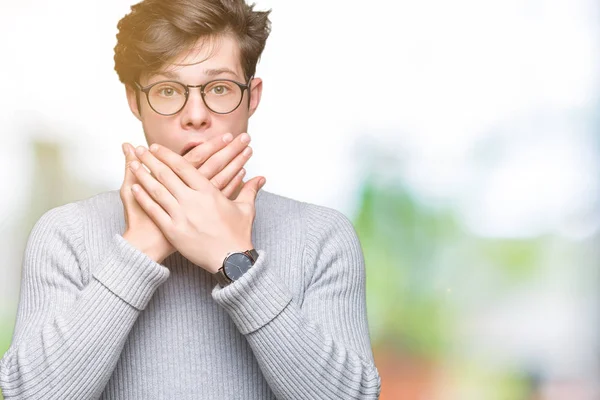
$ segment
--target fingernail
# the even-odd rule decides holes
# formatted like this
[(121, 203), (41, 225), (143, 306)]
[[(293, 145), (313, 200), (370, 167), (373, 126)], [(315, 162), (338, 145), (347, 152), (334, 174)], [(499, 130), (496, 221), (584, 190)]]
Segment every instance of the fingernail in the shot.
[(230, 133), (228, 133), (223, 136), (223, 141), (227, 143), (231, 142), (232, 138), (233, 140), (233, 135)]
[(127, 154), (127, 148), (125, 143), (123, 143), (122, 146), (122, 150), (124, 155), (126, 156)]
[(137, 156), (141, 156), (143, 153), (144, 155), (144, 153), (146, 149), (142, 146), (138, 146), (135, 151), (135, 152)]
[(266, 181), (266, 179), (262, 178), (264, 179), (261, 179), (259, 186), (260, 184), (260, 188), (261, 188), (265, 185)]
[(244, 143), (249, 143), (250, 141), (250, 135), (249, 137), (248, 133), (243, 133), (245, 134), (242, 134), (241, 138), (241, 142)]
[(125, 144), (124, 147), (126, 156), (134, 156), (134, 150), (132, 146), (128, 144)]

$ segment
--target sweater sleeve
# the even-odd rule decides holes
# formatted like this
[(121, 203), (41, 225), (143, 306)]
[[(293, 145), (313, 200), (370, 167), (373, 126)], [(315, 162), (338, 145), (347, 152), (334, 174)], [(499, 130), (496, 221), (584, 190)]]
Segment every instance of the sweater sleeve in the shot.
[(239, 280), (223, 288), (216, 286), (213, 290), (213, 298), (227, 310), (236, 325), (246, 337), (265, 377), (276, 396), (281, 399), (375, 399), (379, 397), (381, 384), (379, 374), (375, 366), (370, 342), (366, 312), (365, 277), (364, 258), (358, 237), (351, 222), (340, 211), (310, 204), (305, 216), (306, 232), (304, 265), (290, 268), (306, 268), (310, 277), (302, 304), (294, 299), (289, 288), (283, 283), (269, 263), (268, 252), (258, 249), (259, 257), (253, 267)]
[(141, 311), (145, 308), (156, 288), (169, 277), (169, 270), (149, 258), (118, 234), (114, 234), (109, 247), (87, 283), (82, 272), (89, 268), (83, 234), (86, 230), (80, 207), (76, 202), (50, 209), (36, 222), (28, 238), (23, 259), (20, 295), (14, 332), (11, 345), (0, 361), (0, 387), (6, 399), (88, 399), (99, 398), (115, 367), (129, 332)]

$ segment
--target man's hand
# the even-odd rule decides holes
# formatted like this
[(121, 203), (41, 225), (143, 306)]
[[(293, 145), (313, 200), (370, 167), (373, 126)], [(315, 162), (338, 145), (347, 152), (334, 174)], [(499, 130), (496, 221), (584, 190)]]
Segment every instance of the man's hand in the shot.
[(231, 201), (193, 166), (182, 157), (163, 146), (153, 144), (150, 152), (140, 145), (136, 150), (136, 154), (145, 166), (149, 167), (150, 173), (138, 163), (133, 162), (130, 166), (141, 185), (133, 185), (135, 199), (179, 252), (192, 262), (211, 273), (217, 272), (228, 251), (243, 251), (253, 248), (251, 232), (255, 214), (255, 200), (258, 192), (265, 183), (264, 177), (255, 177), (244, 184), (236, 200)]
[[(215, 187), (221, 189), (223, 194), (232, 200), (236, 199), (245, 171), (243, 167), (251, 155), (244, 155), (242, 151), (247, 148), (247, 142), (242, 142), (240, 136), (230, 143), (223, 140), (223, 134), (207, 142), (197, 146), (183, 157), (193, 165), (203, 167), (197, 171), (212, 182)], [(162, 232), (136, 201), (131, 190), (132, 185), (139, 182), (128, 166), (133, 161), (139, 161), (134, 152), (133, 146), (128, 143), (124, 143), (123, 148), (126, 158), (126, 168), (124, 180), (120, 191), (120, 195), (124, 208), (126, 227), (123, 237), (154, 260), (160, 263), (176, 250), (166, 238)]]
[[(226, 196), (232, 200), (235, 200), (241, 182), (245, 171), (243, 167), (252, 154), (252, 148), (248, 146), (251, 139), (247, 133), (243, 133), (234, 139), (230, 144), (223, 148), (228, 143), (222, 139), (228, 135), (231, 139), (231, 134), (220, 136), (200, 145), (196, 146), (183, 156), (188, 162), (198, 169), (199, 173), (207, 179)], [(241, 176), (235, 175), (242, 172)], [(243, 151), (248, 152), (245, 155)]]
[(136, 201), (131, 189), (132, 185), (139, 182), (129, 167), (130, 162), (138, 160), (131, 145), (124, 143), (123, 148), (126, 157), (125, 174), (123, 183), (120, 189), (120, 196), (124, 207), (125, 229), (123, 236), (129, 243), (147, 255), (156, 262), (160, 263), (169, 255), (176, 251), (175, 249)]

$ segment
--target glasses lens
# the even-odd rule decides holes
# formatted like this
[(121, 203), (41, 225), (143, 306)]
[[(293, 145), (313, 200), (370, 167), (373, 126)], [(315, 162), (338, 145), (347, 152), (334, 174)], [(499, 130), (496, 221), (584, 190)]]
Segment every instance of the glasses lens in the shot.
[(179, 111), (185, 103), (186, 98), (185, 94), (186, 88), (181, 84), (177, 82), (162, 82), (152, 87), (148, 94), (148, 99), (152, 108), (159, 113), (164, 114), (173, 114)]
[(227, 113), (233, 111), (241, 102), (243, 92), (237, 84), (227, 81), (214, 81), (207, 85), (204, 90), (205, 95), (204, 98), (207, 106), (213, 111), (219, 113)]

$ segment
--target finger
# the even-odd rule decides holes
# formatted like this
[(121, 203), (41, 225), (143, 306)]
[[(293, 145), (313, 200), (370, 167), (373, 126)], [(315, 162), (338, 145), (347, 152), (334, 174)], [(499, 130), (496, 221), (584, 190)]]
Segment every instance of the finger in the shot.
[(214, 154), (197, 169), (201, 174), (209, 179), (211, 179), (221, 171), (236, 157), (247, 147), (250, 141), (250, 136), (245, 133), (235, 138), (229, 145)]
[(252, 155), (252, 148), (248, 146), (243, 152), (239, 154), (230, 162), (226, 165), (224, 169), (217, 174), (210, 180), (215, 187), (221, 190), (223, 188), (236, 176), (250, 158)]
[(125, 171), (123, 184), (124, 192), (125, 197), (129, 199), (133, 197), (130, 189), (132, 185), (136, 182), (135, 176), (130, 169), (129, 166), (132, 161), (137, 160), (137, 158), (133, 152), (133, 147), (128, 143), (124, 143), (123, 147), (125, 155)]
[(126, 226), (129, 226), (130, 222), (130, 214), (133, 215), (142, 211), (140, 205), (136, 202), (131, 189), (132, 185), (139, 182), (134, 174), (129, 167), (133, 161), (139, 161), (134, 151), (134, 147), (129, 143), (125, 142), (122, 146), (125, 154), (125, 174), (123, 184), (121, 190), (122, 199), (124, 206)]
[[(150, 171), (151, 177), (162, 184), (171, 194), (176, 199), (181, 200), (189, 193), (189, 189), (186, 184), (173, 170), (169, 164), (176, 162), (171, 156), (174, 155), (180, 159), (182, 158), (169, 149), (164, 147), (160, 150), (153, 151), (149, 151), (142, 146), (138, 146), (136, 153), (140, 160)], [(179, 167), (184, 167), (188, 172), (195, 171), (197, 174), (197, 170), (188, 164)], [(151, 148), (158, 148), (163, 146), (157, 144), (153, 144)]]
[[(266, 178), (258, 176), (252, 179), (245, 183), (243, 187), (237, 197), (235, 202), (240, 203), (246, 203), (254, 206), (255, 201), (259, 190), (263, 187), (266, 182)], [(264, 179), (264, 183), (260, 186), (259, 182)]]
[(120, 190), (120, 194), (121, 200), (123, 204), (124, 210), (124, 215), (126, 230), (129, 225), (128, 211), (130, 202), (129, 198), (132, 196), (129, 183), (131, 173), (128, 167), (128, 156), (129, 150), (127, 146), (127, 143), (123, 143), (122, 146), (125, 162), (125, 167), (123, 183)]
[(166, 147), (155, 143), (151, 146), (153, 150), (150, 152), (146, 151), (140, 158), (150, 169), (161, 183), (178, 199), (183, 199), (188, 193), (190, 189), (203, 192), (215, 189), (205, 177), (200, 175), (195, 167), (178, 154)]
[(234, 193), (238, 188), (243, 179), (244, 176), (246, 172), (245, 169), (242, 168), (236, 175), (228, 184), (225, 188), (221, 189), (221, 191), (225, 196), (231, 200), (235, 200), (236, 199), (232, 197)]
[(154, 222), (168, 239), (172, 238), (166, 235), (171, 232), (172, 226), (172, 219), (159, 204), (157, 204), (143, 187), (138, 184), (134, 184), (131, 189), (134, 198), (139, 205)]
[[(220, 135), (206, 142), (196, 146), (187, 153), (182, 156), (197, 169), (203, 164), (214, 154), (227, 146), (233, 139), (233, 135), (230, 133), (225, 133), (227, 134)], [(224, 139), (228, 136), (232, 139), (228, 141)]]
[[(167, 188), (147, 171), (145, 169), (139, 162), (134, 161), (129, 165), (141, 185), (149, 196), (152, 199), (168, 213), (173, 219), (179, 216), (181, 208), (179, 202)], [(146, 158), (143, 155), (142, 158)]]
[(131, 176), (130, 171), (128, 167), (130, 162), (131, 162), (131, 156), (130, 151), (128, 145), (129, 144), (124, 142), (122, 146), (125, 158), (125, 169), (124, 182), (126, 182), (131, 179)]

